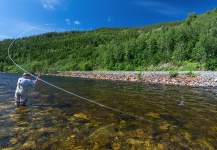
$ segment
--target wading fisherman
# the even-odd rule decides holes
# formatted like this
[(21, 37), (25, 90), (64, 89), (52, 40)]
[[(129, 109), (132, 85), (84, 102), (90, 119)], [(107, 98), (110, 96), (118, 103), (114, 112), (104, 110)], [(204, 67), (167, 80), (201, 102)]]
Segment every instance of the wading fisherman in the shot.
[(29, 93), (35, 84), (37, 84), (39, 81), (40, 73), (37, 77), (36, 80), (31, 80), (30, 78), (30, 74), (28, 73), (24, 73), (23, 76), (18, 79), (17, 85), (15, 93), (15, 105), (18, 106), (25, 106), (27, 102)]

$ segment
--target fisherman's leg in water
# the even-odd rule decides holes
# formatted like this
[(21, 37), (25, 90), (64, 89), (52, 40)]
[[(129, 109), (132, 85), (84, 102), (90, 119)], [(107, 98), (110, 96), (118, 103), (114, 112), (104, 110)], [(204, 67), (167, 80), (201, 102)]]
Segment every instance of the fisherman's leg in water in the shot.
[(16, 92), (15, 95), (15, 105), (18, 106), (26, 106), (27, 101), (28, 97), (28, 93), (24, 93)]
[(22, 95), (21, 93), (20, 104), (22, 106), (26, 106), (27, 101), (28, 97), (28, 93), (23, 93)]
[(20, 101), (21, 93), (20, 93), (16, 91), (15, 94), (14, 98), (15, 100), (15, 105), (18, 106), (20, 105)]

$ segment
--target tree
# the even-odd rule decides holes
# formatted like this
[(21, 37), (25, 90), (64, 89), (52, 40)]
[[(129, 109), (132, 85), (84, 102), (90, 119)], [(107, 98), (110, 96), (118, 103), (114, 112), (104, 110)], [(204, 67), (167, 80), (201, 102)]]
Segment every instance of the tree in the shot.
[(186, 21), (186, 25), (190, 25), (193, 20), (196, 20), (194, 19), (198, 17), (197, 16), (195, 12), (191, 13), (189, 13), (187, 18)]

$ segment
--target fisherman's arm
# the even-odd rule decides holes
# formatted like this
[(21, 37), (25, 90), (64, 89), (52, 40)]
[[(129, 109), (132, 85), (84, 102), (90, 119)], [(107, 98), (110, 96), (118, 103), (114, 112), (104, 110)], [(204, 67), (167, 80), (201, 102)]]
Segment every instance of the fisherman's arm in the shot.
[(36, 80), (34, 80), (34, 83), (37, 84), (38, 83), (40, 79), (39, 80), (40, 75), (40, 73), (36, 78)]

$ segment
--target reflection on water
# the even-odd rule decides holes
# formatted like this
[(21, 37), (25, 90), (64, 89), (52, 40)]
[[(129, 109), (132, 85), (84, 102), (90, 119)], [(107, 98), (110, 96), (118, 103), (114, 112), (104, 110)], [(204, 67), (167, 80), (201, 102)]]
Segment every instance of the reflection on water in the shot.
[[(15, 87), (19, 74), (12, 74), (0, 73), (0, 149), (6, 148), (21, 149), (112, 149), (116, 150), (121, 149), (142, 149), (217, 149), (217, 110), (217, 88), (198, 88), (174, 86), (157, 85), (112, 81), (80, 79), (76, 78), (62, 77), (42, 76), (43, 79), (67, 90), (102, 104), (125, 112), (143, 118), (141, 119), (130, 116), (105, 108), (68, 94), (43, 83), (39, 83), (31, 95), (27, 106), (15, 107), (13, 100)], [(184, 106), (179, 105), (183, 100)], [(152, 121), (157, 123), (149, 122)]]

